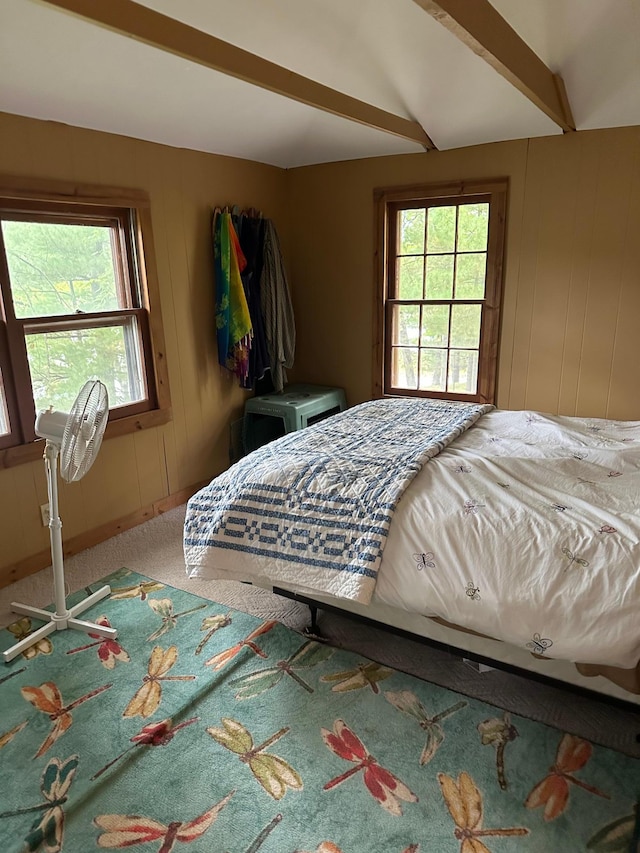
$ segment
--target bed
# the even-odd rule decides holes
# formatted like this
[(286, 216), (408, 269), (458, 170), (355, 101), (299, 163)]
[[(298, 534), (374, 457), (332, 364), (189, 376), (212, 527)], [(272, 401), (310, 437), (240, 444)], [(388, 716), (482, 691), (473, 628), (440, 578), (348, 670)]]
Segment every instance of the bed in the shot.
[(457, 649), (468, 656), (569, 683), (639, 706), (640, 700), (640, 422), (567, 417), (440, 400), (395, 398), (369, 401), (254, 451), (191, 498), (185, 519), (184, 542), (187, 573), (202, 577), (248, 581), (323, 607), (338, 608)]

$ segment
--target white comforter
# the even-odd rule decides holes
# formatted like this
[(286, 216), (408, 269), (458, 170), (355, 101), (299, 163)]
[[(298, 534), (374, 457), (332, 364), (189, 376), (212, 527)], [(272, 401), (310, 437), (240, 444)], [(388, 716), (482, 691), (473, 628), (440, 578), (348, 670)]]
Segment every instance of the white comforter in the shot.
[(556, 417), (527, 412), (492, 411), (423, 468), (400, 500), (388, 537), (373, 598), (398, 608), (431, 615), (551, 657), (634, 668), (640, 658), (640, 423)]

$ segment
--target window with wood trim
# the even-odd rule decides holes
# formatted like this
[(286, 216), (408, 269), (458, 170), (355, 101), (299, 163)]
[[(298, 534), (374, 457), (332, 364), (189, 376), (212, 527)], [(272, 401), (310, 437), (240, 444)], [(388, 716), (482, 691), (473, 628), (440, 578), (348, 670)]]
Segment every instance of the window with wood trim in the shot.
[(376, 191), (379, 238), (379, 270), (376, 302), (377, 332), (378, 339), (375, 384), (377, 393), (400, 396), (419, 396), (494, 403), (495, 393), (502, 280), (507, 182), (499, 181)]
[(110, 412), (108, 433), (123, 433), (169, 419), (169, 403), (162, 330), (158, 300), (148, 199), (144, 193), (104, 188), (51, 184), (41, 190), (31, 181), (24, 191), (16, 179), (0, 179), (0, 448), (10, 448), (3, 460), (6, 465), (32, 455), (12, 452), (35, 441), (35, 413), (50, 406), (68, 412), (84, 382), (94, 377), (104, 381), (109, 393)]

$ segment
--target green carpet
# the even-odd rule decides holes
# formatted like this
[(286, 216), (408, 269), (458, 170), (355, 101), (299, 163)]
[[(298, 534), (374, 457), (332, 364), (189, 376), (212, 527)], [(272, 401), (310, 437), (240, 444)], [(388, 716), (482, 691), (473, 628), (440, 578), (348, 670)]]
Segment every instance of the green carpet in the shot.
[[(309, 640), (277, 623), (262, 621), (122, 569), (107, 578), (114, 592), (85, 618), (105, 618), (120, 631), (117, 641), (100, 641), (73, 631), (60, 632), (0, 670), (0, 852), (35, 851), (85, 853), (100, 849), (129, 849), (143, 853), (432, 853), (566, 853), (589, 850), (628, 853), (636, 827), (636, 804), (640, 799), (640, 762), (634, 759), (342, 651)], [(0, 647), (6, 648), (32, 626), (23, 618), (0, 634)]]

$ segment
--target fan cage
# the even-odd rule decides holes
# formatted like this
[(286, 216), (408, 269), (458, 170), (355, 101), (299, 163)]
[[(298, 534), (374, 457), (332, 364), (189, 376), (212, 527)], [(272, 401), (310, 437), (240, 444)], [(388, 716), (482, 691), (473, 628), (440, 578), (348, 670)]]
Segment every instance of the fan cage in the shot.
[(100, 448), (109, 413), (108, 394), (105, 385), (98, 380), (89, 380), (81, 389), (69, 414), (65, 427), (60, 450), (60, 473), (65, 482), (73, 482), (82, 478), (92, 466)]

